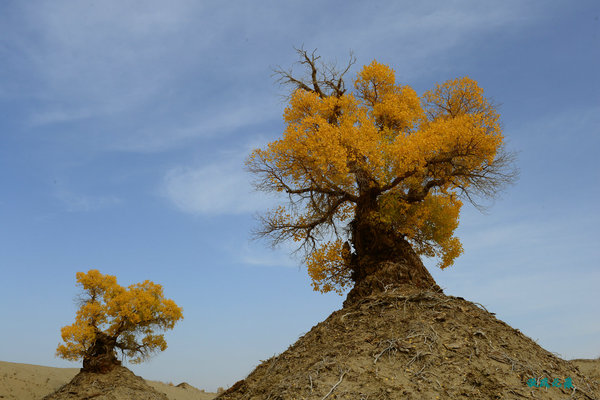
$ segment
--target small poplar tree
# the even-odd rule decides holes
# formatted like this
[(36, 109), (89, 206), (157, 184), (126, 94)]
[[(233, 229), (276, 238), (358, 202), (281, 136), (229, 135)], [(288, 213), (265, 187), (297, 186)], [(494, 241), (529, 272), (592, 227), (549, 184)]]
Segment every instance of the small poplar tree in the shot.
[(61, 334), (64, 344), (60, 344), (57, 349), (57, 356), (72, 361), (83, 360), (83, 371), (104, 373), (109, 371), (115, 366), (120, 365), (116, 351), (120, 350), (123, 355), (129, 357), (131, 362), (140, 363), (158, 351), (163, 351), (168, 347), (163, 334), (155, 334), (156, 330), (166, 331), (172, 329), (177, 321), (183, 318), (181, 308), (172, 300), (164, 298), (162, 286), (147, 280), (142, 283), (133, 284), (126, 288), (119, 285), (115, 276), (101, 274), (98, 270), (93, 269), (86, 273), (80, 272), (76, 273), (77, 283), (83, 290), (80, 300), (81, 304), (74, 324), (61, 328)]

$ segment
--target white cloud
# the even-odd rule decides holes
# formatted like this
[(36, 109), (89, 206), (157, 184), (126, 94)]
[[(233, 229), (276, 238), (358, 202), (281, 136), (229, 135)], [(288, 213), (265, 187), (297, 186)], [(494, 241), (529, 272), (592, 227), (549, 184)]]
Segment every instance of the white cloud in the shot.
[(220, 215), (250, 213), (258, 211), (263, 211), (274, 205), (274, 199), (261, 192), (256, 192), (251, 184), (253, 177), (244, 170), (244, 160), (250, 151), (243, 151), (236, 153), (229, 153), (214, 163), (197, 167), (183, 166), (174, 167), (167, 172), (163, 180), (161, 192), (180, 210), (187, 213), (199, 215)]

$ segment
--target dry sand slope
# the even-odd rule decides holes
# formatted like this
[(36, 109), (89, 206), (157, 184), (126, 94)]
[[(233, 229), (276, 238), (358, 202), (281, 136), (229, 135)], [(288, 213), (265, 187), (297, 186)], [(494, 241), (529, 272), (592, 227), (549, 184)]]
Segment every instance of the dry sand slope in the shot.
[[(23, 400), (38, 400), (60, 388), (63, 385), (69, 382), (79, 371), (79, 369), (67, 368), (57, 368), (6, 362), (0, 361), (0, 399)], [(148, 384), (158, 391), (166, 394), (169, 400), (206, 400), (213, 399), (217, 394), (204, 392), (186, 384), (181, 384), (180, 387), (168, 385), (164, 383), (152, 381), (147, 381)]]

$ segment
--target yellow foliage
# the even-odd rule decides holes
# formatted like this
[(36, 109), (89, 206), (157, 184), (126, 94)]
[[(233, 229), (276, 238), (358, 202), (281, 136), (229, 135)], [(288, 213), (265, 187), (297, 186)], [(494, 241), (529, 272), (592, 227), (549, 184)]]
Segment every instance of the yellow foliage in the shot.
[(156, 328), (163, 331), (173, 329), (176, 322), (183, 318), (181, 308), (172, 300), (164, 298), (162, 286), (147, 280), (124, 288), (117, 283), (116, 277), (102, 274), (97, 270), (91, 270), (86, 273), (79, 271), (76, 275), (78, 284), (83, 290), (83, 298), (74, 323), (61, 329), (61, 334), (64, 344), (60, 344), (57, 349), (57, 356), (74, 361), (82, 359), (94, 345), (98, 335), (102, 333), (115, 340), (115, 347), (119, 349), (135, 363), (141, 362), (153, 352), (165, 350), (167, 346), (163, 334), (154, 334)]
[(325, 293), (333, 290), (341, 294), (347, 286), (351, 284), (349, 272), (345, 264), (345, 258), (349, 257), (348, 251), (343, 248), (341, 239), (335, 241), (326, 243), (321, 247), (313, 251), (307, 258), (308, 273), (312, 280), (313, 290)]
[[(354, 83), (355, 93), (338, 92), (335, 96), (300, 87), (293, 92), (283, 115), (286, 125), (282, 138), (269, 144), (267, 149), (255, 149), (246, 162), (250, 170), (264, 176), (259, 188), (286, 193), (297, 198), (288, 206), (279, 206), (265, 221), (265, 231), (278, 241), (289, 238), (306, 243), (314, 243), (325, 236), (326, 231), (355, 218), (356, 205), (370, 193), (377, 191), (377, 208), (372, 210), (376, 219), (404, 236), (420, 255), (439, 258), (439, 266), (446, 269), (462, 252), (460, 241), (453, 234), (458, 225), (461, 203), (457, 196), (466, 192), (476, 183), (481, 186), (494, 163), (503, 140), (498, 114), (493, 104), (485, 98), (477, 82), (467, 77), (454, 79), (438, 85), (420, 97), (411, 87), (396, 83), (394, 69), (374, 61), (359, 72)], [(350, 274), (343, 254), (342, 241), (336, 231), (337, 239), (312, 248), (305, 260), (315, 289), (324, 292), (334, 290), (340, 292), (350, 283)]]

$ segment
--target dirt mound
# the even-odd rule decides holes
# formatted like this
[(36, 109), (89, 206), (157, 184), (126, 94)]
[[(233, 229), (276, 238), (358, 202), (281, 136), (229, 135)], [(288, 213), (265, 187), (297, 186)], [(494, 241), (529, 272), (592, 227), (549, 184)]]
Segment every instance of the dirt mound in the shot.
[(64, 400), (68, 399), (73, 400), (91, 399), (98, 400), (128, 400), (133, 399), (156, 400), (168, 400), (166, 395), (157, 391), (146, 383), (144, 379), (136, 375), (125, 367), (119, 366), (109, 372), (104, 374), (88, 372), (81, 372), (74, 377), (69, 383), (63, 386), (54, 393), (43, 398), (43, 400)]
[(600, 357), (595, 359), (579, 359), (571, 360), (571, 364), (572, 363), (577, 366), (581, 373), (590, 379), (594, 381), (600, 385)]
[(462, 398), (485, 399), (600, 399), (600, 388), (597, 382), (587, 378), (572, 364), (543, 349), (528, 337), (499, 320), (480, 306), (459, 297), (448, 296), (438, 291), (399, 285), (356, 301), (348, 302), (302, 337), (285, 352), (262, 363), (244, 380), (238, 382), (217, 398), (222, 400), (245, 399), (438, 399), (458, 399)]

